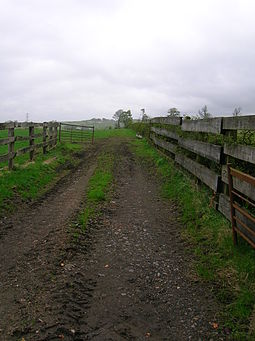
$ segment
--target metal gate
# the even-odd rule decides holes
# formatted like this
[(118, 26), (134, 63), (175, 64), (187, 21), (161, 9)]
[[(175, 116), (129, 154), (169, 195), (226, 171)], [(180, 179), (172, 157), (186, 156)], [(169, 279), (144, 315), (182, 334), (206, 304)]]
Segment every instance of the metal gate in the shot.
[(59, 132), (59, 140), (60, 142), (79, 143), (94, 143), (94, 126), (89, 126), (77, 125), (66, 123), (60, 123)]

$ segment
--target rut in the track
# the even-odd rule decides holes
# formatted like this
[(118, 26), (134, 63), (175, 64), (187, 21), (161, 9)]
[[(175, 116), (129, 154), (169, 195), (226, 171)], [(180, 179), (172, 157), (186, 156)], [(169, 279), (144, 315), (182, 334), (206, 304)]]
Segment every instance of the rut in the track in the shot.
[(28, 325), (34, 323), (36, 304), (42, 294), (49, 286), (54, 272), (62, 253), (67, 239), (66, 236), (67, 222), (73, 216), (77, 214), (81, 203), (84, 199), (84, 191), (90, 177), (93, 172), (96, 165), (91, 157), (91, 153), (96, 154), (100, 151), (100, 147), (90, 149), (83, 156), (83, 160), (78, 168), (74, 169), (68, 177), (62, 179), (49, 194), (32, 206), (24, 209), (20, 209), (13, 217), (8, 219), (8, 223), (3, 219), (0, 225), (1, 236), (0, 244), (0, 340), (17, 339), (21, 331)]

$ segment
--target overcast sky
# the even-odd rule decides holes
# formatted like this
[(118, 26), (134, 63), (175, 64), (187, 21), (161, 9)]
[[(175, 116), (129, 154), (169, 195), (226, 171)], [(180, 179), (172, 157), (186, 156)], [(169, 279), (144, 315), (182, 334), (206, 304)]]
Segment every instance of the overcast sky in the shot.
[(245, 114), (255, 113), (255, 0), (75, 0), (0, 0), (0, 121), (11, 120), (25, 121), (27, 111), (30, 115), (29, 119), (34, 121), (87, 119), (93, 117), (111, 117), (117, 109), (131, 109), (134, 117), (139, 117), (141, 107), (151, 116), (164, 115), (170, 107), (176, 107), (183, 113), (195, 113), (206, 103), (210, 112), (215, 115), (230, 115), (235, 107), (240, 106)]

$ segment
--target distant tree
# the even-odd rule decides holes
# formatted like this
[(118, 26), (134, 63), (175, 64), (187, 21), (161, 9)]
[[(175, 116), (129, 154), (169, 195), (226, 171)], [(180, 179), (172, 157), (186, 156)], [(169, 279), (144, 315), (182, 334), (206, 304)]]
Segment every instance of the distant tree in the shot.
[(120, 119), (123, 112), (123, 109), (119, 109), (118, 112), (117, 110), (113, 116), (113, 118), (117, 123), (117, 127), (120, 128)]
[(117, 123), (117, 128), (120, 128), (120, 125), (122, 122), (125, 128), (129, 126), (132, 122), (133, 118), (130, 110), (124, 111), (123, 109), (119, 109), (118, 112), (117, 110), (113, 116), (113, 118)]
[(173, 107), (174, 108), (170, 108), (168, 111), (168, 117), (178, 117), (180, 116), (180, 112), (177, 108)]
[(204, 119), (212, 117), (212, 116), (208, 111), (207, 105), (203, 106), (198, 112), (198, 118)]
[(132, 115), (130, 110), (126, 110), (128, 111), (122, 111), (121, 115), (120, 116), (120, 122), (124, 124), (125, 129), (126, 128), (130, 126), (133, 120)]
[(237, 116), (238, 116), (242, 115), (241, 110), (242, 110), (241, 107), (236, 107), (233, 112), (232, 115), (236, 117)]
[(190, 116), (186, 114), (183, 115), (184, 120), (191, 120), (191, 116)]

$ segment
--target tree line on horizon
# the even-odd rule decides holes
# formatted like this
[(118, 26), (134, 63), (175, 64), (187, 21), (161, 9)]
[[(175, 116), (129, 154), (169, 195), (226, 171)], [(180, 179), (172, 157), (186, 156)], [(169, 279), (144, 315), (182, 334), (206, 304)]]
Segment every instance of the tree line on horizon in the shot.
[[(116, 128), (125, 127), (125, 128), (129, 127), (132, 123), (133, 122), (133, 118), (130, 110), (123, 111), (125, 110), (121, 109), (120, 109), (115, 112), (116, 113), (112, 116), (116, 123)], [(184, 113), (183, 118), (189, 120), (206, 119), (214, 117), (212, 116), (214, 115), (209, 112), (207, 105), (205, 105), (200, 109), (198, 110), (198, 114), (196, 115), (189, 115), (185, 114)], [(181, 117), (181, 112), (175, 107), (171, 107), (167, 112), (166, 117)], [(145, 108), (141, 109), (141, 117), (140, 121), (144, 122), (150, 119), (149, 114), (148, 116), (144, 109)], [(238, 116), (242, 115), (241, 108), (242, 107), (235, 107), (232, 116)]]

